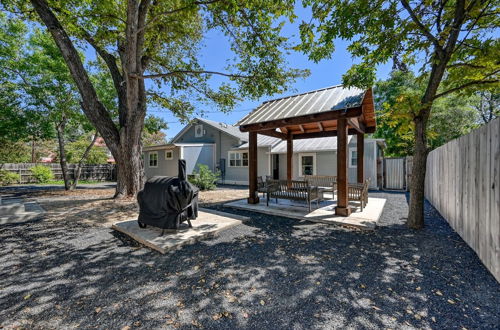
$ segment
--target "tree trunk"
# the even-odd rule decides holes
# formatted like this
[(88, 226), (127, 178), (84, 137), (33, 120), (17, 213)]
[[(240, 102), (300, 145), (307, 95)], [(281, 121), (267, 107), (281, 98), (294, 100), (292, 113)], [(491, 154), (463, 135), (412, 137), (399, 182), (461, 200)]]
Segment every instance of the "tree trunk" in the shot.
[(64, 182), (65, 190), (70, 190), (70, 180), (69, 176), (66, 156), (65, 149), (65, 145), (64, 132), (67, 119), (63, 118), (60, 123), (56, 124), (56, 128), (58, 140), (59, 152), (59, 159), (60, 163)]
[(33, 135), (32, 139), (31, 148), (31, 161), (32, 163), (36, 163), (36, 145), (35, 138)]
[(87, 159), (89, 153), (96, 141), (98, 137), (98, 133), (96, 132), (91, 142), (87, 147), (79, 161), (75, 166), (74, 174), (74, 178), (72, 183), (70, 187), (70, 190), (75, 190), (77, 186), (81, 173), (81, 169), (84, 161)]
[(118, 61), (109, 53), (91, 40), (87, 39), (104, 60), (111, 74), (119, 100), (119, 129), (115, 124), (108, 111), (99, 99), (95, 89), (76, 49), (71, 39), (49, 6), (46, 0), (30, 0), (34, 8), (41, 20), (48, 29), (58, 47), (79, 90), (82, 100), (82, 108), (85, 114), (103, 138), (116, 161), (117, 169), (117, 187), (115, 197), (135, 196), (142, 187), (143, 181), (141, 153), (142, 154), (141, 136), (146, 112), (146, 97), (144, 80), (131, 77), (130, 73), (141, 75), (144, 71), (142, 63), (142, 53), (144, 41), (144, 29), (145, 19), (150, 1), (141, 1), (140, 5), (135, 1), (128, 1), (127, 12), (126, 34), (124, 47), (119, 47), (122, 67), (121, 73), (117, 66)]
[(407, 224), (410, 228), (417, 229), (423, 228), (424, 224), (424, 202), (426, 166), (427, 155), (426, 132), (426, 123), (420, 116), (414, 120), (415, 130), (415, 146), (412, 164), (412, 174), (410, 184), (410, 198), (408, 219)]

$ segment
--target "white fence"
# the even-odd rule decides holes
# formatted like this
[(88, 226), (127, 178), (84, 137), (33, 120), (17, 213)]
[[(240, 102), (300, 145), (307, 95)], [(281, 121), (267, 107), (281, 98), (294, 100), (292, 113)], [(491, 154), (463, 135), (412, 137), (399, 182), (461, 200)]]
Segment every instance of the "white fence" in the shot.
[(455, 230), (477, 254), (484, 264), (496, 278), (500, 282), (500, 119), (497, 119), (465, 136), (450, 142), (431, 152), (428, 156), (425, 193), (426, 197), (442, 215)]

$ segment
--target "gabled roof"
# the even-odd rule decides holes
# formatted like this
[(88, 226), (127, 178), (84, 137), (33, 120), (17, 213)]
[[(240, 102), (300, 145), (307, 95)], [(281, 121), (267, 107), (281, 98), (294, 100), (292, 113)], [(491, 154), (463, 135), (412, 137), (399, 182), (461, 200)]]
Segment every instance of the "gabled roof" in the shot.
[(341, 85), (338, 85), (291, 96), (276, 99), (265, 102), (239, 121), (236, 125), (240, 126), (282, 119), (302, 116), (337, 110), (360, 107), (363, 101), (366, 91), (355, 87), (345, 88)]
[(189, 129), (193, 124), (197, 122), (204, 123), (213, 127), (223, 132), (240, 140), (244, 141), (248, 141), (248, 133), (241, 132), (238, 127), (232, 125), (214, 121), (202, 118), (197, 118), (190, 124), (185, 126), (171, 141), (173, 143)]

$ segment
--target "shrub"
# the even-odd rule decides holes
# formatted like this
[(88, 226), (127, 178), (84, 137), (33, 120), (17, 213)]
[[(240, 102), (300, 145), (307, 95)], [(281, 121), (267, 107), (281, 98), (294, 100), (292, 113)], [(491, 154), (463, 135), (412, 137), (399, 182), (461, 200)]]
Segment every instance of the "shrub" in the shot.
[(216, 182), (219, 177), (219, 172), (212, 172), (207, 165), (202, 164), (198, 164), (197, 169), (193, 173), (194, 175), (189, 178), (189, 181), (196, 186), (201, 190), (212, 190), (216, 188)]
[(0, 186), (4, 186), (12, 184), (19, 182), (20, 178), (20, 175), (15, 173), (10, 172), (6, 170), (1, 170), (0, 168)]
[(41, 165), (37, 165), (29, 169), (31, 172), (33, 177), (37, 183), (47, 183), (54, 178), (54, 175), (52, 171), (49, 167)]

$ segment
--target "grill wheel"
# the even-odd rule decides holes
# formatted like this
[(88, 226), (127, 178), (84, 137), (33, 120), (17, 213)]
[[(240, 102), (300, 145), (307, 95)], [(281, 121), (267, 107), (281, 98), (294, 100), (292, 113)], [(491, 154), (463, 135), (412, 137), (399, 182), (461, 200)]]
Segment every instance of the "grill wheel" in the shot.
[(147, 226), (145, 223), (138, 221), (138, 224), (140, 228), (146, 228)]

